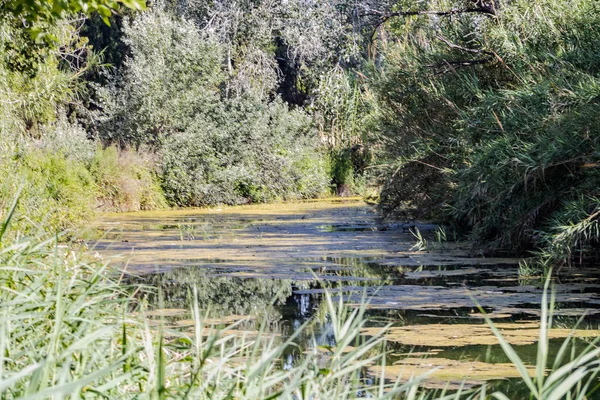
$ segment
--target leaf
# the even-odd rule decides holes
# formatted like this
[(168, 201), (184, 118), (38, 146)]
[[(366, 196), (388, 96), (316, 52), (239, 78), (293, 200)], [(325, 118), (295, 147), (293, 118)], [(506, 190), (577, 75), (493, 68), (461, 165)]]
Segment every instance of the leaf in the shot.
[(100, 15), (104, 18), (110, 18), (112, 15), (111, 9), (104, 5), (99, 5), (97, 10)]
[(543, 395), (545, 400), (560, 400), (564, 398), (563, 396), (567, 394), (571, 389), (574, 385), (581, 381), (588, 372), (584, 369), (579, 369), (571, 373), (568, 378), (563, 381), (555, 388), (549, 393)]
[(144, 0), (121, 0), (121, 3), (126, 7), (130, 9), (139, 10), (137, 11), (142, 11), (146, 9), (146, 1)]
[(0, 381), (0, 393), (5, 393), (3, 392), (21, 379), (27, 376), (40, 368), (41, 364), (34, 364), (22, 369), (22, 370), (17, 373), (4, 380)]
[(7, 216), (3, 222), (1, 227), (0, 228), (0, 243), (14, 215), (14, 213), (17, 207), (20, 196), (22, 191), (22, 186), (18, 191), (12, 204)]

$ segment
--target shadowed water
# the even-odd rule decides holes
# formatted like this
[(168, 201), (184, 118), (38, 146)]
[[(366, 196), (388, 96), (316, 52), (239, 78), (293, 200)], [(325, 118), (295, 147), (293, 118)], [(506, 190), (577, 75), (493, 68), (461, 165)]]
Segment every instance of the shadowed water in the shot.
[[(153, 317), (165, 318), (175, 326), (186, 327), (192, 287), (196, 289), (201, 306), (211, 318), (231, 317), (220, 325), (246, 316), (253, 317), (240, 326), (249, 331), (255, 329), (259, 321), (268, 321), (269, 329), (284, 337), (308, 321), (313, 321), (282, 363), (289, 369), (305, 348), (317, 346), (336, 346), (321, 298), (325, 289), (333, 291), (335, 299), (342, 298), (349, 304), (358, 305), (367, 299), (369, 303), (369, 326), (374, 328), (389, 325), (403, 329), (389, 336), (390, 360), (404, 366), (411, 365), (414, 373), (420, 373), (424, 365), (441, 368), (446, 374), (430, 380), (432, 387), (447, 379), (458, 383), (465, 377), (470, 385), (485, 380), (516, 375), (504, 364), (508, 361), (496, 344), (490, 343), (486, 332), (462, 335), (456, 328), (445, 337), (434, 334), (445, 331), (436, 327), (461, 324), (461, 328), (475, 330), (484, 323), (475, 303), (480, 305), (515, 338), (515, 346), (526, 361), (535, 362), (535, 340), (531, 340), (532, 321), (539, 320), (543, 283), (540, 278), (519, 276), (517, 259), (471, 257), (468, 244), (436, 242), (433, 224), (406, 224), (381, 220), (372, 208), (358, 199), (338, 199), (283, 204), (108, 215), (97, 223), (99, 239), (94, 246), (98, 253), (126, 269), (126, 282), (142, 283), (160, 290), (149, 293), (149, 300), (159, 309)], [(594, 270), (564, 270), (555, 282), (556, 316), (557, 326), (571, 328), (579, 317), (586, 315), (581, 328), (597, 328), (596, 317), (600, 310), (598, 273)], [(414, 251), (416, 227), (429, 242), (430, 250)], [(555, 330), (554, 335), (557, 344), (564, 337), (565, 331)], [(579, 332), (581, 337), (597, 334), (588, 332)], [(429, 364), (419, 361), (424, 357), (430, 360)]]

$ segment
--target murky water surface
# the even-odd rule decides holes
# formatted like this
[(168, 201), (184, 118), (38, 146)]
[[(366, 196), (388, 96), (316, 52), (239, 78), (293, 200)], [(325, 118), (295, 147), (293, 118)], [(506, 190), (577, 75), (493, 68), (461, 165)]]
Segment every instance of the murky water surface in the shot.
[[(419, 230), (433, 245), (429, 251), (411, 251), (415, 241), (413, 225), (380, 220), (372, 208), (358, 199), (336, 199), (284, 204), (217, 208), (213, 209), (107, 215), (97, 224), (102, 237), (95, 246), (96, 251), (126, 268), (128, 281), (143, 283), (161, 289), (161, 304), (149, 318), (168, 318), (176, 327), (189, 325), (189, 296), (195, 286), (201, 305), (219, 327), (250, 316), (241, 326), (246, 332), (256, 329), (257, 321), (269, 321), (269, 328), (284, 338), (311, 318), (315, 321), (299, 339), (300, 348), (291, 349), (283, 365), (290, 368), (303, 348), (335, 344), (331, 330), (324, 316), (323, 291), (327, 288), (350, 304), (359, 305), (366, 297), (369, 302), (369, 323), (364, 335), (376, 334), (380, 327), (390, 324), (394, 327), (388, 333), (391, 366), (384, 372), (387, 378), (394, 379), (400, 374), (408, 376), (438, 368), (427, 383), (434, 388), (449, 380), (474, 385), (482, 381), (517, 376), (476, 307), (479, 303), (493, 318), (524, 360), (533, 364), (543, 284), (538, 277), (519, 277), (517, 259), (470, 257), (468, 245), (436, 242), (432, 225), (419, 225)], [(554, 347), (564, 339), (581, 316), (585, 316), (576, 334), (584, 342), (597, 334), (600, 305), (598, 272), (594, 269), (564, 269), (555, 281), (556, 329), (550, 333)]]

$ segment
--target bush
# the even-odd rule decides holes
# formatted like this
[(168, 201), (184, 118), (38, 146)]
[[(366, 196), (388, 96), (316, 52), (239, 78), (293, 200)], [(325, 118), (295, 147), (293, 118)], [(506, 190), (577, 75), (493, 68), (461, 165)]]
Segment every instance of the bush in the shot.
[(69, 68), (62, 68), (58, 53), (68, 58), (68, 53), (82, 44), (75, 40), (75, 27), (65, 23), (47, 28), (56, 39), (55, 47), (33, 41), (21, 22), (8, 18), (0, 21), (0, 85), (2, 92), (0, 103), (0, 214), (4, 214), (20, 187), (23, 191), (18, 205), (21, 217), (17, 223), (21, 231), (31, 233), (40, 229), (59, 230), (69, 228), (89, 217), (96, 189), (93, 180), (86, 168), (93, 152), (82, 129), (69, 123), (60, 109), (66, 106), (73, 99), (77, 73)]
[(131, 211), (148, 210), (166, 207), (166, 203), (154, 170), (150, 156), (131, 150), (120, 150), (115, 146), (111, 146), (104, 149), (98, 146), (90, 167), (90, 171), (99, 188), (96, 207), (103, 211)]
[(324, 163), (308, 116), (300, 110), (291, 110), (277, 97), (267, 100), (262, 96), (236, 92), (236, 97), (228, 90), (222, 46), (188, 21), (174, 17), (158, 8), (124, 26), (125, 42), (130, 46), (132, 56), (126, 60), (123, 73), (115, 77), (111, 87), (103, 91), (104, 120), (100, 127), (100, 138), (106, 143), (115, 143), (122, 147), (148, 146), (160, 156), (162, 186), (169, 203), (180, 206), (264, 202), (279, 199), (315, 197), (327, 187)]
[(170, 137), (166, 143), (163, 152), (163, 185), (168, 201), (177, 205), (240, 204), (250, 202), (263, 202), (277, 199), (314, 197), (322, 192), (327, 184), (323, 159), (317, 151), (307, 116), (299, 111), (291, 111), (279, 100), (267, 105), (249, 98), (229, 100), (216, 106), (213, 115), (196, 121), (186, 132)]
[(5, 213), (16, 193), (23, 188), (18, 207), (21, 218), (14, 222), (21, 232), (31, 233), (41, 230), (58, 231), (75, 227), (95, 217), (97, 211), (133, 211), (166, 207), (166, 203), (160, 187), (151, 157), (132, 151), (118, 151), (116, 147), (104, 149), (97, 143), (88, 139), (85, 131), (80, 126), (69, 123), (63, 115), (59, 114), (58, 122), (41, 126), (41, 139), (35, 139), (19, 136), (19, 140), (6, 147), (6, 151), (0, 155), (0, 173), (4, 178), (0, 185), (0, 214)]
[(89, 208), (94, 202), (97, 188), (89, 172), (83, 164), (75, 161), (66, 159), (61, 153), (55, 153), (37, 148), (30, 148), (12, 158), (4, 159), (4, 163), (0, 167), (0, 172), (7, 174), (0, 188), (0, 205), (3, 210), (7, 209), (18, 190), (22, 187), (22, 193), (18, 207), (21, 217), (17, 224), (21, 230), (27, 232), (41, 230), (56, 231), (70, 228), (93, 215)]
[[(452, 216), (473, 230), (475, 238), (509, 250), (538, 249), (555, 252), (557, 262), (569, 261), (577, 248), (585, 249), (585, 253), (597, 246), (600, 236), (594, 228), (584, 233), (575, 228), (570, 231), (565, 227), (597, 222), (597, 203), (594, 199), (600, 179), (596, 163), (600, 149), (600, 121), (598, 117), (600, 89), (600, 59), (591, 43), (600, 43), (600, 32), (590, 28), (599, 25), (598, 5), (582, 1), (558, 2), (548, 0), (534, 6), (525, 2), (518, 2), (503, 12), (503, 24), (489, 29), (490, 44), (511, 67), (518, 80), (497, 89), (479, 92), (479, 102), (466, 110), (462, 124), (468, 127), (474, 146), (465, 166), (458, 171), (459, 189), (456, 194)], [(527, 39), (513, 36), (514, 31), (529, 32)], [(531, 14), (531, 20), (522, 19), (523, 14)]]
[(38, 145), (42, 148), (49, 152), (58, 153), (63, 154), (65, 158), (82, 164), (89, 168), (94, 157), (97, 145), (94, 141), (89, 139), (87, 133), (84, 128), (79, 125), (69, 122), (63, 111), (59, 110), (57, 122), (41, 126), (42, 136)]
[(337, 195), (342, 196), (357, 194), (361, 195), (366, 194), (369, 177), (366, 168), (372, 160), (370, 152), (365, 146), (358, 144), (351, 147), (333, 149), (328, 152), (329, 169), (329, 173), (333, 187)]

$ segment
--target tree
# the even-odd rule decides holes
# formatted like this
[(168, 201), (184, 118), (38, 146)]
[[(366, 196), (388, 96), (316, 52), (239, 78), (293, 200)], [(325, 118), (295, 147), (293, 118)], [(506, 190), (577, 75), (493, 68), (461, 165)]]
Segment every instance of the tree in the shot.
[(27, 27), (33, 37), (36, 38), (43, 34), (45, 25), (54, 23), (59, 20), (64, 18), (69, 14), (82, 13), (86, 15), (90, 15), (97, 12), (102, 18), (106, 24), (110, 25), (110, 18), (113, 12), (119, 10), (121, 5), (134, 10), (143, 10), (146, 6), (146, 0), (3, 0), (0, 4), (0, 17), (5, 17), (10, 14), (17, 19), (23, 21), (23, 25)]

